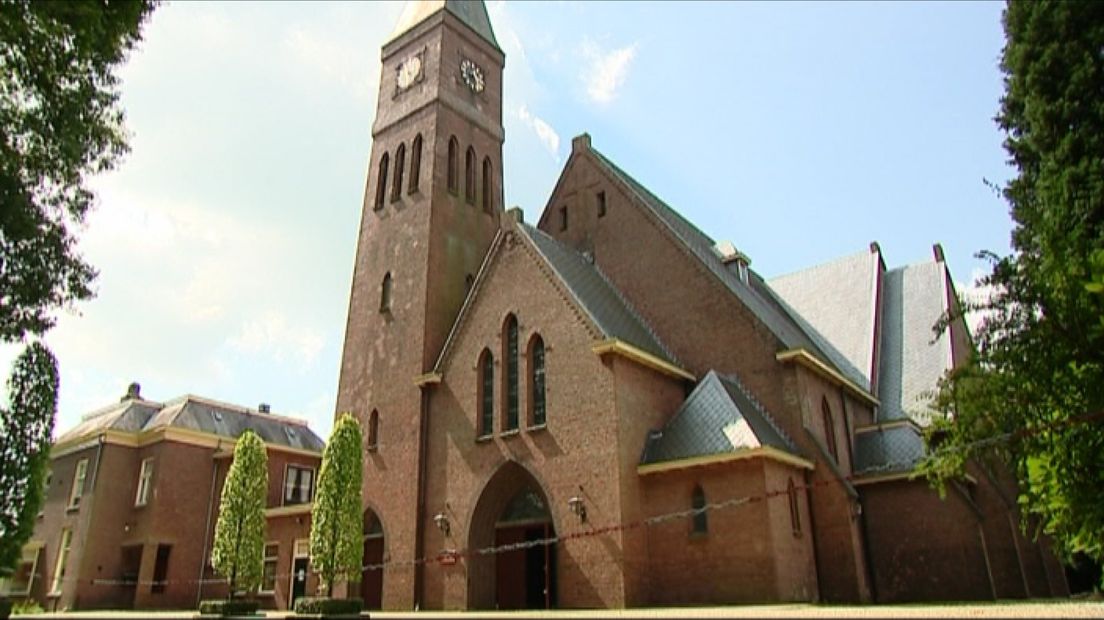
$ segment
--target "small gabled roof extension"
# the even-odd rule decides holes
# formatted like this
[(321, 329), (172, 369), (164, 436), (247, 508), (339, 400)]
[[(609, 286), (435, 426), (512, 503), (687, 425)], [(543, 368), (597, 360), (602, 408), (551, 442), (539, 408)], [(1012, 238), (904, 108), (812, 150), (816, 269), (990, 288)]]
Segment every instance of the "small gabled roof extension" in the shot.
[(591, 261), (534, 227), (521, 223), (518, 228), (526, 235), (574, 297), (578, 304), (588, 315), (597, 328), (607, 337), (621, 340), (672, 364), (677, 364), (676, 358), (659, 340), (653, 331), (635, 311), (625, 298)]
[(870, 477), (894, 474), (911, 471), (925, 454), (924, 441), (918, 429), (913, 424), (900, 424), (889, 427), (862, 431), (855, 434), (854, 469), (856, 475)]
[(649, 436), (641, 460), (641, 466), (729, 455), (766, 448), (801, 459), (801, 455), (790, 438), (785, 434), (766, 410), (736, 378), (710, 371), (687, 398), (665, 427)]
[(742, 282), (737, 271), (725, 265), (713, 249), (716, 242), (593, 147), (588, 149), (611, 175), (620, 180), (673, 234), (700, 263), (726, 286), (775, 336), (788, 349), (803, 349), (859, 386), (869, 386), (869, 382), (843, 355), (806, 323), (776, 295), (760, 276), (750, 270), (747, 284)]

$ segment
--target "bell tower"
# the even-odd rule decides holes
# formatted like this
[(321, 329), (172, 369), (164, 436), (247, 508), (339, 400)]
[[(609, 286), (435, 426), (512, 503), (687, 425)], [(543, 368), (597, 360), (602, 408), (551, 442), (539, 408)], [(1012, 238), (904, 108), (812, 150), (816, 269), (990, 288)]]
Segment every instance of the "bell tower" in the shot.
[(505, 56), (496, 41), (484, 3), (479, 0), (409, 1), (393, 34), (382, 48), (380, 86), (348, 312), (336, 413), (351, 412), (360, 419), (366, 438), (364, 489), (366, 524), (374, 518), (382, 529), (389, 560), (382, 574), (382, 604), (385, 609), (412, 609), (420, 597), (420, 575), (410, 562), (424, 553), (420, 547), (424, 420), (426, 413), (418, 378), (431, 371), (502, 218), (502, 78)]

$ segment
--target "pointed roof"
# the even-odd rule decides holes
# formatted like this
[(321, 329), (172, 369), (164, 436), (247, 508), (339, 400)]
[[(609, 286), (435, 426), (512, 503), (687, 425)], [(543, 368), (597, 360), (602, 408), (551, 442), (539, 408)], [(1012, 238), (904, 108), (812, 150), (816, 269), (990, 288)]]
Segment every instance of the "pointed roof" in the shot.
[(642, 465), (729, 454), (761, 448), (772, 448), (796, 456), (800, 456), (791, 439), (785, 434), (766, 410), (736, 378), (719, 374), (711, 370), (688, 397), (662, 431), (653, 432), (648, 438), (641, 461)]
[(406, 4), (395, 29), (387, 40), (388, 44), (441, 10), (445, 10), (451, 13), (489, 43), (496, 49), (501, 50), (496, 40), (486, 7), (482, 0), (410, 0)]

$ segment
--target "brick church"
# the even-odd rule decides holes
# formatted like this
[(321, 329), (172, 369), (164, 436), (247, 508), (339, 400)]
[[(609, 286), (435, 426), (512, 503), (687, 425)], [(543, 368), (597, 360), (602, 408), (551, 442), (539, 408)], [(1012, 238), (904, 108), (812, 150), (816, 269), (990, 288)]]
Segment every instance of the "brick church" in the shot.
[(541, 215), (533, 224), (503, 205), (502, 91), (505, 60), (482, 1), (409, 2), (382, 52), (380, 90), (346, 328), (337, 410), (355, 412), (365, 427), (365, 573), (356, 588), (371, 609), (591, 608), (799, 601), (875, 602), (1060, 596), (1068, 593), (1063, 570), (1046, 545), (1020, 533), (1014, 482), (1004, 472), (978, 465), (942, 498), (911, 473), (924, 450), (922, 432), (932, 413), (927, 403), (940, 375), (970, 354), (972, 340), (960, 320), (933, 343), (931, 325), (957, 300), (938, 244), (930, 261), (888, 270), (877, 243), (852, 255), (773, 280), (762, 279), (732, 243), (713, 240), (594, 147), (588, 134), (573, 138), (571, 154)]

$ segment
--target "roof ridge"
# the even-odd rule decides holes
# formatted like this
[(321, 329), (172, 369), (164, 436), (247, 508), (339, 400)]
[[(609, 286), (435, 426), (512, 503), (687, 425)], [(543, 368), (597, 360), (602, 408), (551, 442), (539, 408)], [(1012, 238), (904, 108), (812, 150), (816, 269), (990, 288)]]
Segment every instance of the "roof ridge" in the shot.
[(840, 256), (799, 269), (772, 277), (763, 281), (770, 285), (781, 280), (796, 276), (803, 274), (848, 260), (860, 257), (867, 257), (872, 254), (868, 249)]

